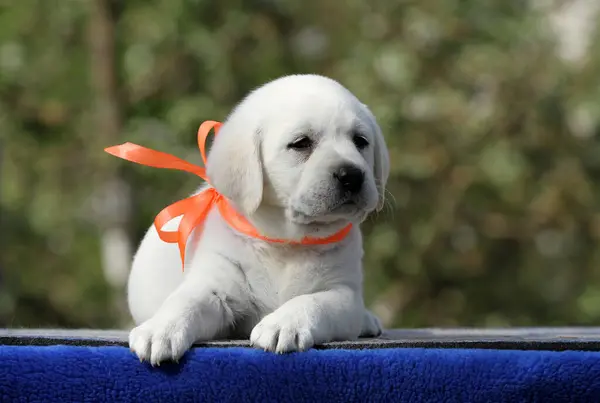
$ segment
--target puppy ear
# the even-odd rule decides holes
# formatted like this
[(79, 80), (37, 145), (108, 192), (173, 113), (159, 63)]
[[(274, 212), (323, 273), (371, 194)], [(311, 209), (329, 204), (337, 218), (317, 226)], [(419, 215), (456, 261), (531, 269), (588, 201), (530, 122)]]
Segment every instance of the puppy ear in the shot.
[(378, 200), (377, 211), (381, 211), (385, 204), (385, 190), (388, 178), (389, 178), (390, 167), (389, 152), (382, 132), (374, 116), (368, 107), (369, 106), (363, 104), (368, 114), (375, 132), (374, 151), (374, 176), (378, 193)]
[(254, 213), (262, 201), (263, 189), (263, 177), (261, 157), (261, 133), (259, 128), (248, 125), (238, 124), (235, 120), (225, 121), (214, 140), (207, 159), (207, 173), (210, 183), (224, 196), (231, 201), (246, 215)]
[(377, 207), (377, 211), (381, 211), (383, 209), (385, 202), (385, 189), (389, 175), (390, 167), (389, 155), (385, 139), (379, 127), (377, 126), (374, 149), (374, 175), (378, 192), (379, 199)]

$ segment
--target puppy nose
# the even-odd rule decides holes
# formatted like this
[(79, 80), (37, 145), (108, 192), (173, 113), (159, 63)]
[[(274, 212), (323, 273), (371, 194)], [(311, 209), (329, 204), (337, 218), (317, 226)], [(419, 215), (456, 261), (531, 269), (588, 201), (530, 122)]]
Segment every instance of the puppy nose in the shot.
[(340, 183), (344, 191), (347, 191), (351, 193), (355, 193), (359, 192), (362, 186), (364, 179), (364, 174), (362, 170), (354, 166), (350, 165), (344, 165), (339, 168), (333, 175)]

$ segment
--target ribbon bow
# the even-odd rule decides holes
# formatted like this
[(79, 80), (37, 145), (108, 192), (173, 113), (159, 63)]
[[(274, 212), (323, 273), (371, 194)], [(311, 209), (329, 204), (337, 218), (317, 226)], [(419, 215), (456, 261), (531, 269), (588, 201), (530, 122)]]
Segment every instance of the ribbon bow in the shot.
[[(163, 209), (155, 218), (154, 224), (160, 238), (164, 242), (178, 244), (183, 270), (185, 262), (185, 250), (188, 238), (192, 231), (203, 223), (212, 208), (216, 206), (224, 220), (234, 229), (250, 237), (273, 243), (282, 243), (308, 245), (328, 244), (341, 241), (350, 231), (352, 224), (348, 225), (338, 232), (330, 236), (323, 238), (306, 237), (299, 241), (289, 241), (264, 237), (260, 235), (250, 222), (233, 208), (224, 196), (219, 193), (215, 188), (211, 187), (204, 190), (200, 193), (174, 203)], [(127, 142), (123, 144), (106, 148), (105, 152), (120, 158), (143, 165), (159, 168), (173, 169), (193, 173), (209, 183), (205, 168), (187, 162), (172, 155)], [(206, 138), (212, 129), (217, 136), (218, 131), (222, 124), (215, 121), (205, 121), (199, 126), (197, 138), (198, 145), (205, 167), (207, 163), (205, 149)], [(183, 217), (176, 231), (166, 231), (161, 228), (179, 215)]]

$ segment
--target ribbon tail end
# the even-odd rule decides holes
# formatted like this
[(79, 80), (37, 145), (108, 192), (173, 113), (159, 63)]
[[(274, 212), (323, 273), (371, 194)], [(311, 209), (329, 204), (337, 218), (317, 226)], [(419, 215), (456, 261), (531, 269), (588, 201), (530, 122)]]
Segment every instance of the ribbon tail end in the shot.
[(104, 148), (104, 150), (105, 152), (114, 156), (118, 156), (118, 152), (117, 150), (125, 144), (121, 144), (123, 145), (117, 145)]

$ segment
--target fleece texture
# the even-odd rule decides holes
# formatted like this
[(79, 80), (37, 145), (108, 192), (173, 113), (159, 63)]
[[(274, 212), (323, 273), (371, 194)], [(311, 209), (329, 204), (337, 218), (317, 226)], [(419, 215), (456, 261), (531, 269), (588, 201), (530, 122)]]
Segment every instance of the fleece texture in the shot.
[(126, 348), (115, 346), (0, 346), (0, 402), (236, 402), (409, 402), (413, 403), (428, 402), (600, 402), (600, 353), (577, 351), (521, 351), (513, 350), (396, 348), (352, 350), (336, 349), (312, 350), (302, 353), (279, 355), (242, 347), (218, 348), (194, 348), (178, 363), (164, 364), (156, 368), (141, 362)]

